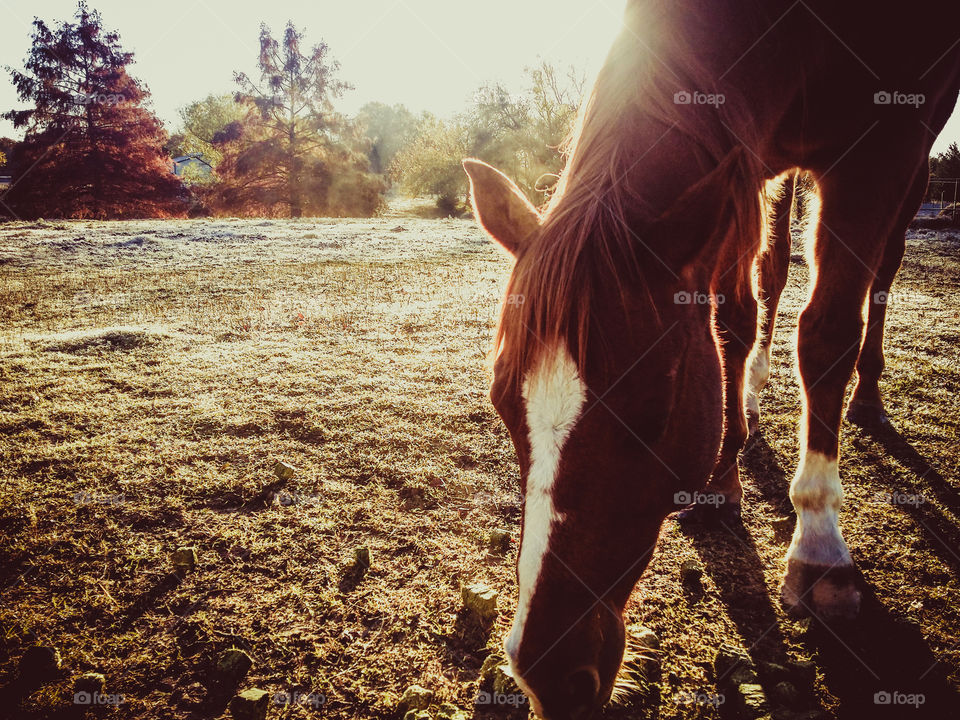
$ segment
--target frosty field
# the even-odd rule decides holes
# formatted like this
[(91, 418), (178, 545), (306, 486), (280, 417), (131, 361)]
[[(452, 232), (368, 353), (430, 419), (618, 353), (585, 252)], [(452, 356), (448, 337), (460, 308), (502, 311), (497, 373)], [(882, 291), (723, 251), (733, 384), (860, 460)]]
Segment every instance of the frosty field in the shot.
[[(17, 662), (30, 645), (54, 645), (63, 656), (62, 674), (20, 701), (17, 718), (74, 717), (72, 677), (85, 671), (105, 674), (106, 692), (122, 695), (122, 703), (94, 710), (103, 717), (196, 718), (229, 716), (226, 701), (208, 686), (219, 654), (232, 646), (246, 650), (255, 663), (239, 687), (322, 698), (322, 702), (271, 705), (268, 718), (397, 718), (399, 697), (414, 683), (434, 692), (433, 718), (447, 702), (469, 717), (526, 717), (525, 706), (476, 702), (492, 689), (480, 666), (498, 649), (516, 602), (514, 575), (521, 506), (513, 448), (488, 399), (490, 343), (511, 262), (469, 221), (391, 217), (377, 220), (48, 222), (0, 224), (0, 684), (12, 711)], [(883, 390), (894, 426), (872, 435), (845, 423), (840, 466), (846, 493), (843, 530), (864, 580), (863, 616), (843, 632), (783, 616), (775, 595), (794, 522), (786, 491), (796, 463), (799, 398), (793, 368), (793, 334), (806, 283), (806, 269), (795, 255), (775, 340), (773, 378), (761, 399), (762, 433), (744, 452), (744, 529), (684, 533), (667, 520), (658, 549), (628, 608), (629, 623), (654, 629), (660, 640), (660, 679), (608, 711), (608, 718), (737, 718), (732, 690), (716, 680), (715, 655), (724, 643), (749, 651), (775, 718), (876, 717), (875, 693), (922, 693), (924, 705), (903, 709), (904, 717), (942, 717), (960, 696), (960, 236), (921, 230), (911, 235), (888, 315)], [(461, 585), (481, 580), (499, 592), (500, 616), (489, 634), (472, 625), (462, 610)], [(196, 570), (174, 575), (172, 552), (197, 547)], [(363, 573), (353, 562), (357, 548), (369, 548), (372, 565)], [(807, 679), (779, 673), (791, 660), (812, 671)], [(278, 460), (298, 469), (286, 482), (272, 471)], [(491, 531), (509, 529), (512, 543), (490, 546)]]

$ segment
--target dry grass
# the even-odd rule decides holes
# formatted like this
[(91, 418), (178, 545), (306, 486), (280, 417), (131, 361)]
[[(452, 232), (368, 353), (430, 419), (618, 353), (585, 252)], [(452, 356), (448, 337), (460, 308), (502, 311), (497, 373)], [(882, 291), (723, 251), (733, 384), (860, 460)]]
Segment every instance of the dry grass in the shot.
[[(231, 645), (248, 649), (256, 662), (245, 685), (324, 694), (325, 718), (395, 718), (396, 699), (413, 682), (472, 713), (481, 663), (505, 631), (513, 604), (515, 548), (503, 555), (486, 547), (490, 530), (507, 526), (517, 535), (520, 508), (512, 446), (488, 403), (486, 353), (509, 262), (467, 222), (391, 218), (385, 221), (218, 222), (13, 224), (0, 226), (0, 487), (0, 684), (11, 679), (24, 648), (36, 643), (57, 645), (70, 672), (102, 671), (125, 702), (101, 713), (118, 717), (201, 718), (223, 711), (200, 703), (215, 655)], [(802, 294), (803, 267), (795, 265), (775, 351), (777, 366), (763, 401), (764, 436), (744, 454), (747, 500), (744, 532), (685, 535), (669, 524), (629, 611), (629, 621), (655, 628), (663, 643), (663, 680), (653, 701), (609, 713), (618, 717), (717, 717), (716, 708), (682, 702), (689, 691), (717, 692), (711, 662), (721, 642), (747, 647), (758, 660), (813, 657), (819, 666), (817, 693), (800, 704), (844, 717), (874, 711), (872, 692), (920, 687), (929, 695), (927, 710), (955, 695), (960, 679), (960, 499), (957, 485), (960, 408), (960, 313), (956, 238), (931, 234), (913, 240), (888, 325), (888, 369), (883, 386), (897, 431), (877, 437), (846, 427), (843, 464), (848, 500), (843, 526), (868, 588), (863, 617), (840, 640), (816, 625), (787, 620), (773, 600), (792, 526), (785, 490), (797, 456), (795, 428), (799, 404), (790, 355), (792, 329)], [(464, 628), (460, 612), (459, 583), (480, 579), (499, 589), (504, 613), (488, 639)], [(25, 699), (20, 716), (43, 718), (70, 709), (71, 685), (67, 675)], [(199, 568), (181, 580), (171, 574), (170, 551), (186, 544), (199, 548)], [(679, 581), (680, 563), (694, 557), (705, 566), (704, 592), (691, 594)], [(362, 579), (348, 571), (355, 547), (370, 547), (374, 565)], [(894, 490), (922, 494), (923, 505), (894, 507), (875, 500)], [(281, 488), (270, 468), (280, 458), (299, 469)], [(273, 707), (271, 717), (315, 717), (309, 706)]]

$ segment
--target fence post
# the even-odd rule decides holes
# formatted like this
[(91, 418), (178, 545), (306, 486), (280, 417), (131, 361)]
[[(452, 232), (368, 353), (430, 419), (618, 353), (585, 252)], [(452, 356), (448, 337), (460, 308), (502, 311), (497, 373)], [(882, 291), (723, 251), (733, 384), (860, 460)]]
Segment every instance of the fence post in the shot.
[(954, 181), (954, 194), (952, 208), (951, 223), (956, 225), (957, 215), (958, 185), (960, 185), (960, 179)]

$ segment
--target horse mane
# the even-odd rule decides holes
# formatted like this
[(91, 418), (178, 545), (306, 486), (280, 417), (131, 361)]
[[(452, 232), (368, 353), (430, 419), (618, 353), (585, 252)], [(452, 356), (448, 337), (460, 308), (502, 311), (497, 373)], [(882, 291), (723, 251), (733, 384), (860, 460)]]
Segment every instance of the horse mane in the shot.
[[(594, 308), (600, 294), (614, 288), (622, 300), (629, 292), (639, 294), (655, 324), (660, 322), (646, 274), (658, 271), (649, 261), (654, 251), (642, 242), (633, 228), (654, 222), (665, 208), (653, 206), (628, 177), (638, 160), (628, 142), (639, 126), (680, 133), (696, 152), (698, 168), (690, 179), (691, 185), (714, 169), (747, 138), (738, 141), (728, 128), (750, 128), (745, 102), (729, 95), (715, 113), (689, 112), (689, 105), (676, 104), (673, 94), (681, 88), (715, 93), (714, 72), (698, 61), (698, 52), (683, 40), (689, 35), (678, 31), (674, 24), (699, 25), (706, 35), (715, 32), (701, 12), (678, 2), (658, 0), (629, 4), (624, 28), (615, 42), (578, 116), (565, 148), (568, 160), (555, 192), (546, 207), (540, 227), (519, 255), (506, 293), (516, 301), (503, 306), (495, 340), (501, 370), (518, 385), (544, 349), (566, 345), (583, 376), (589, 346), (603, 358), (610, 353), (609, 342), (591, 336)], [(758, 238), (763, 221), (756, 191), (736, 192), (736, 188), (758, 187), (761, 173), (754, 158), (736, 162), (724, 190), (732, 194), (735, 236)], [(649, 43), (637, 33), (645, 27), (652, 28)]]

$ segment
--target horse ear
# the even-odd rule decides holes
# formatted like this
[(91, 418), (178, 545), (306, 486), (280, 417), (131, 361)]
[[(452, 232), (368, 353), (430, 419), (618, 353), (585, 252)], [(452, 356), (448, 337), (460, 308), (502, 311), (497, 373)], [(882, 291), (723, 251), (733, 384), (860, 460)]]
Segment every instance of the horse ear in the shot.
[(519, 189), (507, 176), (484, 162), (474, 159), (464, 159), (463, 166), (470, 180), (472, 205), (476, 216), (484, 230), (515, 256), (527, 239), (540, 224), (540, 215)]
[(745, 158), (741, 149), (737, 148), (729, 153), (719, 165), (683, 192), (677, 200), (655, 220), (651, 228), (651, 234), (672, 238), (670, 246), (679, 251), (680, 245), (674, 244), (677, 238), (693, 238), (702, 239), (702, 243), (698, 242), (674, 259), (679, 269), (696, 259), (699, 250), (710, 245), (709, 241), (717, 232), (726, 232), (730, 224), (734, 194), (731, 190), (738, 182)]

